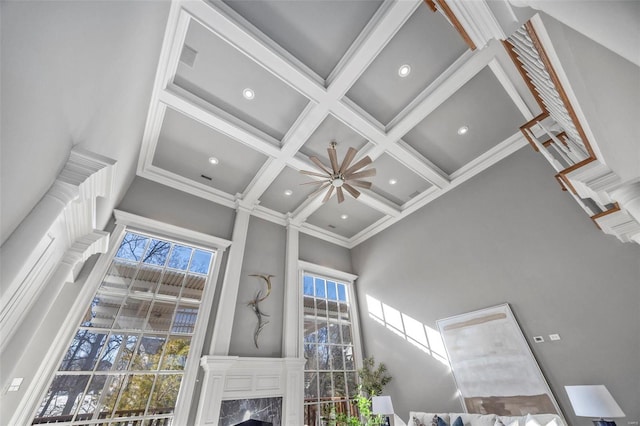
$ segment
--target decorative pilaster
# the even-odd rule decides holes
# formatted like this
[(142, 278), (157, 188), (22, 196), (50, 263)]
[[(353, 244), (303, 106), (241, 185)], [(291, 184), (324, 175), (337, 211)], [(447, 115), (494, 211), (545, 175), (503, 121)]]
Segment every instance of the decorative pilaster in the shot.
[(298, 267), (299, 251), (299, 236), (300, 226), (289, 219), (287, 225), (285, 265), (284, 295), (283, 332), (283, 344), (282, 355), (286, 358), (296, 358), (302, 356), (302, 351), (300, 350), (301, 330), (300, 300), (299, 296), (300, 292), (300, 279)]
[(254, 205), (248, 206), (239, 200), (236, 204), (236, 214), (232, 237), (232, 241), (227, 262), (214, 328), (212, 339), (209, 350), (210, 355), (224, 356), (228, 354), (233, 326), (233, 320), (235, 311), (247, 236), (250, 217)]

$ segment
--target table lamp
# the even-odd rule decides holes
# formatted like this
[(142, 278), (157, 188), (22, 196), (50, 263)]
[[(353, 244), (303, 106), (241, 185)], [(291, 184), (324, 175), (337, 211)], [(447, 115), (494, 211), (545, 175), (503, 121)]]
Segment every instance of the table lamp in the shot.
[[(394, 411), (391, 398), (390, 396), (372, 396), (372, 413), (382, 415), (393, 415)], [(385, 425), (389, 426), (390, 425), (389, 421), (389, 417), (386, 417), (386, 421)]]
[(615, 426), (615, 422), (606, 420), (604, 418), (614, 418), (625, 417), (625, 415), (610, 393), (604, 385), (581, 385), (577, 386), (565, 386), (566, 391), (576, 416), (596, 418), (593, 420), (594, 426)]

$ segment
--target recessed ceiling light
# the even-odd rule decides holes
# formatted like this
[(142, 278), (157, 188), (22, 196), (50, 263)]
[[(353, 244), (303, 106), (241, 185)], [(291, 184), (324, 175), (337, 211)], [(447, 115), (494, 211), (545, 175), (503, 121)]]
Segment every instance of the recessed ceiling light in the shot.
[(392, 179), (389, 180), (389, 184), (394, 185), (397, 183), (397, 179), (392, 178)]
[(461, 126), (457, 131), (458, 135), (463, 135), (467, 133), (469, 129), (468, 126)]
[(211, 158), (210, 156), (208, 160), (210, 164), (215, 165), (219, 164), (219, 162), (218, 158), (212, 156)]
[(348, 215), (346, 214), (342, 214), (340, 217), (341, 219), (346, 220), (348, 217)]
[(255, 92), (250, 88), (245, 88), (242, 93), (244, 98), (250, 100), (254, 99), (255, 95)]
[(403, 78), (408, 76), (411, 72), (411, 68), (410, 65), (407, 64), (401, 65), (398, 70), (398, 75)]
[(291, 196), (293, 193), (293, 191), (289, 189), (288, 189), (284, 191), (284, 195), (287, 196)]

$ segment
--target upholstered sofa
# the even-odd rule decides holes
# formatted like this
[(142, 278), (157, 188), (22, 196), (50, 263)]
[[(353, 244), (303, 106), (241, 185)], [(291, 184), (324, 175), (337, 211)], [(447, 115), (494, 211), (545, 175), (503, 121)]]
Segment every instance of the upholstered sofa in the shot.
[(436, 415), (448, 426), (453, 426), (459, 416), (462, 422), (463, 426), (557, 426), (565, 426), (565, 424), (560, 416), (553, 414), (543, 414), (516, 416), (500, 416), (493, 414), (488, 414), (484, 415), (480, 414), (454, 413), (434, 413), (416, 412), (411, 410), (407, 426), (431, 426), (433, 420)]

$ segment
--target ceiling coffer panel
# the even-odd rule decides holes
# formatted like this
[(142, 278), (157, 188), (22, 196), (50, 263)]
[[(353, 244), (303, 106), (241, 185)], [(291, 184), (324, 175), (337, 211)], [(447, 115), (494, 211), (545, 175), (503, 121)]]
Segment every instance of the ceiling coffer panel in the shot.
[(292, 212), (305, 201), (309, 194), (316, 188), (312, 185), (303, 185), (310, 180), (301, 174), (296, 170), (286, 166), (279, 175), (260, 198), (260, 205), (284, 214), (288, 212)]
[(475, 76), (402, 138), (409, 145), (444, 171), (450, 174), (518, 132), (520, 127), (526, 120), (489, 67), (485, 67)]
[(276, 77), (264, 68), (198, 22), (192, 20), (187, 31), (182, 58), (187, 60), (179, 62), (174, 82), (178, 86), (190, 92), (219, 109), (252, 127), (280, 141), (307, 105), (308, 99)]
[[(165, 114), (153, 161), (153, 165), (194, 181), (233, 195), (243, 192), (267, 159), (266, 156), (223, 134), (216, 131), (211, 128), (180, 113), (168, 108)], [(210, 160), (213, 156), (217, 160), (217, 164), (213, 164)]]
[(383, 2), (378, 0), (314, 0), (310, 1), (254, 0), (225, 0), (224, 2), (263, 33), (303, 63), (323, 79), (327, 78)]
[[(466, 51), (467, 47), (456, 31), (440, 13), (434, 13), (425, 5), (420, 5), (405, 24), (389, 42), (347, 93), (347, 97), (385, 126)], [(405, 65), (409, 67), (400, 69)]]
[(324, 204), (307, 219), (307, 222), (323, 229), (338, 234), (349, 239), (383, 217), (383, 214), (350, 197), (346, 197), (343, 203), (338, 204), (335, 194), (329, 201)]
[(383, 154), (373, 162), (377, 170), (376, 176), (369, 178), (373, 184), (371, 190), (381, 196), (391, 201), (400, 207), (417, 195), (432, 187), (430, 183), (395, 159), (387, 154)]

